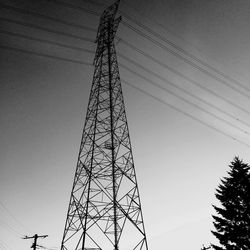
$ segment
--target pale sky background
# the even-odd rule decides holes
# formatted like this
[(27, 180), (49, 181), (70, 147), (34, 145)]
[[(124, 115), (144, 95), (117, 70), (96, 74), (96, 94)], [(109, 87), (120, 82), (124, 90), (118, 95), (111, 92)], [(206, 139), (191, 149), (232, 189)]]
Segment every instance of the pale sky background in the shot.
[[(117, 35), (122, 39), (116, 42), (119, 62), (137, 72), (137, 76), (120, 66), (120, 74), (122, 79), (154, 96), (154, 98), (126, 84), (122, 83), (137, 175), (148, 242), (149, 250), (162, 249), (180, 250), (185, 249), (200, 249), (202, 244), (217, 243), (212, 233), (212, 204), (216, 204), (215, 189), (228, 169), (228, 165), (237, 154), (245, 163), (250, 163), (250, 86), (249, 82), (250, 76), (250, 0), (161, 0), (156, 1), (144, 0), (121, 0), (120, 10), (151, 29), (191, 54), (238, 81), (233, 83), (212, 71), (207, 69), (212, 75), (231, 85), (231, 88), (187, 63), (139, 35), (121, 23)], [(88, 49), (94, 51), (96, 44), (7, 21), (6, 18), (41, 26), (45, 28), (89, 38), (94, 40), (96, 33), (18, 12), (3, 6), (4, 4), (13, 6), (63, 20), (97, 29), (99, 18), (75, 8), (70, 8), (55, 1), (9, 0), (1, 0), (0, 40), (0, 95), (0, 249), (17, 250), (30, 249), (32, 241), (20, 239), (25, 235), (48, 234), (48, 238), (39, 240), (38, 244), (50, 249), (59, 249), (62, 237), (85, 116), (94, 67), (10, 50), (5, 46), (92, 63), (93, 54), (60, 47), (7, 34), (6, 31)], [(131, 44), (201, 85), (200, 87), (136, 52), (124, 44), (123, 40)], [(104, 7), (82, 0), (59, 0), (101, 13)], [(125, 55), (155, 73), (147, 72), (121, 57)], [(196, 99), (161, 80), (163, 78), (201, 99)], [(141, 28), (124, 17), (123, 20), (145, 33)], [(160, 85), (161, 89), (138, 76), (142, 74), (153, 83)], [(172, 47), (147, 33), (159, 42), (176, 52)], [(249, 89), (239, 87), (239, 83)], [(94, 0), (98, 3), (104, 3), (100, 0)], [(113, 3), (107, 0), (107, 4)]]

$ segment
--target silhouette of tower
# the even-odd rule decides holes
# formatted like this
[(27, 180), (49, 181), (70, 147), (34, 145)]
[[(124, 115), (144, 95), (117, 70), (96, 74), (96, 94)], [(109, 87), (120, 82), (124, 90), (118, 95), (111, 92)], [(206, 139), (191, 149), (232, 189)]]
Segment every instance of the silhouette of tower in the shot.
[(117, 1), (105, 10), (101, 17), (96, 39), (97, 47), (94, 62), (95, 68), (85, 123), (83, 131), (75, 175), (67, 215), (65, 227), (62, 241), (61, 250), (133, 250), (148, 250), (139, 194), (134, 165), (122, 91), (120, 78), (114, 43), (114, 39), (121, 17), (116, 18), (116, 14), (119, 6), (119, 1)]

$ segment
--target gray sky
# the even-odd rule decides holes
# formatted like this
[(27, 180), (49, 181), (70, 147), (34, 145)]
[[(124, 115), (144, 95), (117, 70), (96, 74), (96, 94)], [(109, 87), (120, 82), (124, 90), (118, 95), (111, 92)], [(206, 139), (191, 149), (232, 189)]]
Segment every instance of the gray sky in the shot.
[[(178, 47), (238, 81), (234, 83), (187, 57), (189, 64), (173, 53), (184, 56), (171, 46), (147, 33), (155, 39), (153, 43), (139, 35), (121, 23), (117, 34), (121, 40), (117, 42), (118, 61), (138, 74), (132, 73), (120, 66), (121, 79), (143, 90), (139, 91), (126, 84), (122, 83), (140, 193), (148, 242), (150, 249), (200, 249), (202, 244), (217, 243), (210, 231), (212, 227), (212, 203), (216, 203), (214, 193), (221, 177), (226, 175), (227, 166), (236, 154), (249, 163), (250, 132), (249, 125), (250, 92), (240, 84), (250, 89), (249, 82), (250, 47), (249, 14), (250, 2), (246, 0), (171, 0), (151, 1), (147, 0), (122, 0), (120, 8), (124, 13), (153, 30)], [(93, 67), (24, 53), (19, 49), (92, 63), (94, 54), (74, 50), (6, 34), (10, 32), (80, 47), (94, 51), (96, 44), (6, 21), (6, 18), (36, 25), (62, 32), (94, 39), (95, 33), (25, 14), (18, 13), (9, 9), (1, 8), (1, 40), (0, 74), (1, 78), (0, 93), (0, 186), (0, 231), (2, 236), (0, 240), (0, 249), (29, 249), (31, 241), (21, 239), (22, 235), (49, 234), (49, 238), (39, 241), (40, 245), (59, 248), (62, 237), (68, 204), (93, 74)], [(97, 29), (99, 18), (93, 15), (44, 0), (37, 3), (30, 0), (19, 1), (3, 0), (3, 3), (63, 20)], [(126, 42), (133, 45), (186, 77), (172, 71), (126, 46)], [(78, 0), (64, 1), (101, 13), (102, 7)], [(151, 71), (146, 71), (126, 60), (124, 56), (128, 57)], [(123, 20), (144, 33), (146, 32), (124, 17)], [(208, 71), (209, 75), (194, 67), (192, 62)], [(16, 47), (20, 51), (12, 51), (2, 46)], [(155, 46), (157, 42), (165, 45), (165, 49)], [(143, 75), (147, 80), (143, 79), (138, 75)]]

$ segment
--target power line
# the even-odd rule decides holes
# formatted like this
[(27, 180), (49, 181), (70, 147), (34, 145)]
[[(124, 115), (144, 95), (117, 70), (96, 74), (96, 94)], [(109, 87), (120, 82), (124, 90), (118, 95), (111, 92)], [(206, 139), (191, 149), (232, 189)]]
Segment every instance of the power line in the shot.
[(0, 242), (0, 250), (2, 248), (4, 250), (8, 250), (4, 244)]
[[(140, 49), (136, 47), (130, 43), (120, 38), (120, 40), (118, 40), (128, 47), (136, 51), (145, 57), (153, 61), (159, 65), (167, 69), (172, 72), (181, 77), (192, 84), (204, 90), (220, 99), (221, 99), (225, 102), (246, 113), (250, 115), (250, 113), (249, 111), (228, 99), (209, 89), (198, 82), (186, 76), (180, 72), (164, 63), (148, 54)], [(249, 126), (249, 124), (243, 121), (239, 120), (238, 121), (245, 125)]]
[[(249, 127), (250, 127), (250, 124), (246, 123), (247, 122), (242, 121), (236, 117), (226, 111), (225, 111), (213, 104), (191, 93), (185, 89), (181, 87), (166, 79), (145, 67), (131, 59), (125, 56), (120, 53), (118, 53), (120, 57), (131, 63), (149, 73), (154, 76), (158, 78), (162, 81), (180, 91), (206, 104), (206, 105), (211, 107), (230, 117), (238, 122), (239, 122)], [(241, 130), (245, 133), (247, 131)], [(158, 87), (161, 85), (157, 84)]]
[[(197, 99), (205, 104), (214, 108), (236, 120), (239, 121), (239, 119), (238, 119), (229, 113), (219, 108), (214, 105), (209, 103), (202, 99), (196, 96), (182, 88), (174, 84), (173, 83), (157, 74), (125, 56), (119, 53), (120, 57), (124, 59), (147, 72), (157, 77), (164, 82), (173, 87), (187, 94), (192, 97)], [(171, 91), (164, 88), (160, 85), (153, 82), (143, 76), (143, 77), (145, 81), (145, 79), (149, 82), (157, 87), (162, 89), (173, 95), (178, 98), (180, 98), (185, 101), (199, 109), (202, 109), (202, 111), (208, 113), (218, 119), (237, 129), (241, 130), (244, 133), (248, 134), (249, 133), (239, 127), (225, 120), (206, 110), (178, 95)], [(10, 34), (16, 36), (20, 36), (24, 38), (31, 39), (36, 41), (49, 43), (51, 42), (43, 39), (38, 39), (24, 35), (21, 35), (10, 32), (0, 31), (0, 32)], [(58, 44), (61, 46), (78, 50), (82, 51), (82, 48), (77, 47), (73, 47), (66, 45), (62, 44)], [(135, 74), (140, 77), (142, 77), (142, 75), (141, 75), (130, 69), (124, 65), (122, 65), (124, 68)], [(93, 51), (89, 51), (87, 52), (91, 52)]]
[(46, 247), (42, 247), (45, 249), (50, 250), (57, 250), (59, 248), (55, 247), (48, 247), (50, 248)]
[(141, 31), (124, 21), (122, 21), (123, 24), (136, 33), (141, 36), (145, 38), (153, 43), (159, 47), (165, 50), (179, 58), (194, 68), (195, 68), (214, 79), (219, 82), (225, 85), (233, 90), (238, 93), (249, 99), (250, 97), (250, 95), (249, 95), (233, 86), (229, 85), (226, 81), (216, 76), (207, 70), (196, 64), (180, 54), (175, 51), (174, 51), (155, 39)]
[(101, 3), (91, 0), (83, 0), (83, 2), (86, 2), (96, 5), (103, 7), (107, 7), (107, 4), (103, 3)]
[[(250, 147), (250, 145), (218, 129), (193, 116), (178, 108), (177, 108), (170, 104), (163, 101), (159, 98), (141, 89), (134, 86), (132, 87), (136, 88), (143, 93), (148, 95), (162, 103), (189, 117), (218, 132), (240, 143), (246, 145), (244, 146)], [(14, 48), (13, 48), (6, 46), (0, 46), (0, 48), (8, 49), (13, 50), (19, 52), (27, 53), (29, 54), (43, 56), (48, 57), (48, 55), (46, 55), (38, 53), (31, 51)], [(72, 60), (63, 58), (57, 58), (53, 56), (49, 56), (49, 58), (51, 57), (54, 59), (66, 61), (73, 63), (80, 64), (86, 64), (85, 62)], [(129, 83), (123, 80), (123, 82), (127, 83), (129, 86)], [(88, 66), (93, 65), (91, 64), (87, 64)], [(121, 66), (124, 67), (124, 65)]]
[[(130, 16), (123, 12), (121, 12), (125, 18), (126, 18), (134, 23), (154, 36), (168, 44), (178, 51), (187, 56), (193, 60), (197, 62), (203, 66), (215, 72), (219, 75), (232, 82), (246, 91), (250, 91), (250, 89), (245, 86), (229, 76), (222, 72), (218, 70), (214, 67), (210, 65), (202, 60), (198, 58), (189, 52), (183, 49), (179, 46), (177, 45), (173, 42), (169, 40), (164, 37), (147, 26), (130, 17)], [(238, 92), (238, 90), (233, 86), (224, 81), (222, 83), (229, 87), (230, 88)], [(127, 25), (126, 21), (125, 24)]]
[[(48, 43), (59, 46), (63, 47), (68, 48), (79, 50), (92, 53), (92, 51), (84, 49), (78, 48), (71, 46), (66, 45), (64, 44), (51, 41), (47, 41), (44, 39), (39, 39), (26, 36), (22, 35), (18, 35), (21, 37), (26, 38), (37, 41)], [(16, 11), (23, 11), (22, 9), (9, 6), (2, 4), (0, 4), (4, 7), (13, 9)], [(143, 51), (141, 51), (127, 42), (126, 43), (123, 39), (124, 44), (132, 48), (137, 50), (138, 51), (142, 54), (142, 52)], [(27, 12), (30, 14), (37, 15), (39, 16), (40, 14), (32, 12)], [(67, 33), (63, 33), (63, 35), (66, 35), (72, 37), (72, 35)], [(236, 120), (245, 124), (245, 125), (249, 125), (244, 122), (243, 122), (236, 118)], [(75, 26), (75, 24), (70, 23), (72, 24), (67, 23), (67, 25)], [(50, 17), (41, 15), (44, 18), (49, 18), (50, 20)], [(14, 35), (14, 33), (9, 32), (8, 34), (10, 35)], [(84, 29), (85, 29), (85, 26), (79, 26)], [(40, 27), (34, 27), (37, 28), (42, 28)], [(23, 25), (24, 25), (23, 23), (19, 23)], [(144, 57), (145, 55), (145, 53), (143, 53)], [(25, 23), (26, 26), (28, 24), (26, 23)], [(53, 17), (52, 20), (54, 21)], [(6, 30), (5, 33), (7, 34)], [(152, 59), (152, 58), (153, 57), (149, 58)], [(165, 65), (164, 65), (165, 67), (167, 66)], [(182, 75), (181, 75), (182, 77), (184, 76)], [(10, 21), (9, 19), (8, 21)], [(11, 21), (13, 21), (12, 19)], [(148, 55), (147, 57), (149, 57)], [(26, 11), (25, 12), (26, 14)], [(175, 72), (176, 74), (176, 71)], [(179, 74), (180, 76), (180, 73)]]
[(16, 24), (24, 26), (41, 30), (48, 32), (65, 36), (71, 36), (73, 38), (89, 42), (95, 42), (92, 39), (77, 35), (71, 34), (65, 33), (67, 32), (58, 31), (47, 28), (33, 24), (25, 22), (14, 20), (6, 18), (0, 17), (0, 20), (7, 22)]
[(24, 9), (8, 5), (0, 3), (0, 6), (3, 8), (20, 13), (30, 15), (44, 19), (59, 23), (73, 27), (75, 27), (81, 29), (87, 30), (92, 32), (96, 32), (96, 29), (86, 26), (70, 22), (66, 21), (53, 17), (42, 14), (32, 11), (28, 10), (24, 10)]
[[(239, 86), (245, 90), (250, 91), (250, 89), (238, 82), (234, 79), (228, 76), (224, 73), (218, 70), (200, 59), (196, 57), (187, 51), (178, 46), (174, 43), (167, 39), (162, 36), (148, 27), (142, 24), (125, 13), (120, 11), (123, 15), (126, 18), (145, 30), (161, 40), (167, 43), (177, 50), (186, 55), (197, 62), (213, 71), (222, 76), (228, 80), (232, 81)], [(183, 56), (177, 53), (160, 43), (154, 39), (149, 37), (149, 36), (132, 26), (126, 22), (122, 21), (123, 24), (145, 38), (146, 38), (157, 45), (173, 54), (192, 66), (223, 84), (247, 98), (250, 98), (250, 96), (244, 92), (229, 84), (227, 82), (220, 78), (214, 75), (210, 72), (194, 63)], [(50, 0), (53, 2), (64, 6), (93, 14), (99, 17), (99, 13), (91, 11), (87, 9), (80, 6), (73, 5), (60, 0)]]
[(92, 10), (87, 9), (81, 6), (76, 5), (66, 2), (59, 0), (50, 0), (50, 2), (52, 2), (56, 4), (58, 4), (65, 7), (73, 9), (78, 11), (82, 11), (89, 14), (96, 16), (98, 16), (99, 18), (100, 14), (100, 13), (97, 12)]
[(94, 51), (87, 49), (79, 47), (78, 47), (71, 45), (63, 44), (65, 43), (55, 42), (50, 40), (38, 38), (34, 38), (36, 37), (26, 35), (13, 32), (8, 31), (0, 30), (0, 33), (6, 34), (8, 35), (22, 38), (27, 39), (38, 42), (49, 44), (65, 48), (76, 50), (78, 51), (90, 53), (94, 53)]
[[(250, 125), (240, 120), (234, 116), (229, 113), (210, 103), (200, 98), (180, 87), (174, 84), (166, 79), (161, 77), (161, 76), (146, 68), (132, 60), (125, 56), (119, 53), (120, 57), (121, 57), (133, 64), (154, 75), (166, 83), (175, 88), (202, 102), (211, 107), (225, 114), (239, 122), (243, 123), (245, 125), (250, 126)], [(64, 44), (51, 41), (44, 39), (40, 39), (25, 35), (15, 33), (6, 31), (1, 31), (0, 29), (0, 33), (4, 33), (5, 34), (23, 38), (32, 40), (44, 43), (52, 44), (58, 46), (60, 46), (66, 48), (72, 49), (83, 52), (94, 53), (93, 51), (82, 48)], [(244, 130), (241, 131), (245, 132)]]
[[(11, 6), (3, 4), (0, 4), (3, 8), (5, 8), (13, 10), (21, 13), (30, 14), (35, 16), (42, 17), (42, 18), (58, 22), (71, 26), (76, 27), (81, 29), (85, 29), (89, 30), (94, 31), (94, 29), (81, 25), (60, 20), (44, 15), (38, 13), (25, 10)], [(125, 45), (137, 51), (147, 57), (156, 62), (156, 60), (157, 59), (155, 59), (149, 55), (147, 55), (140, 50), (134, 46), (123, 40), (121, 40)], [(194, 83), (195, 82), (193, 80), (176, 71), (165, 64), (164, 67), (166, 67), (173, 72), (177, 74), (190, 82)], [(232, 104), (243, 111), (249, 114), (250, 114), (250, 112), (242, 108), (228, 100), (227, 100), (221, 96), (219, 96), (219, 98), (221, 98), (232, 105)], [(40, 41), (40, 42), (44, 42), (59, 46), (65, 47), (65, 48), (69, 47), (69, 46), (62, 44), (50, 41), (50, 42), (40, 39)], [(199, 83), (195, 83), (197, 85), (202, 88), (211, 93), (211, 91), (205, 87), (202, 87)], [(248, 126), (249, 125), (244, 122), (239, 120), (238, 121)], [(29, 39), (38, 41), (39, 39), (36, 39), (29, 37)], [(218, 93), (214, 92), (212, 94), (217, 96), (218, 97)], [(63, 33), (63, 35), (71, 36), (72, 37), (70, 34)], [(36, 27), (32, 26), (35, 28), (39, 28), (40, 29), (42, 27)], [(25, 24), (23, 23), (17, 23), (23, 25)], [(91, 52), (88, 50), (86, 50), (86, 52)], [(84, 49), (78, 49), (84, 51)], [(157, 61), (158, 65), (160, 61)], [(51, 32), (51, 30), (48, 31)], [(163, 65), (162, 62), (161, 65)], [(26, 26), (27, 22), (25, 25)]]
[(157, 87), (175, 97), (200, 110), (206, 113), (220, 121), (225, 123), (230, 126), (240, 131), (249, 136), (249, 133), (241, 128), (222, 118), (205, 109), (194, 103), (188, 100), (172, 91), (165, 88), (158, 84), (154, 82), (142, 75), (135, 71), (120, 63), (120, 66), (124, 68), (128, 71), (138, 76), (146, 81), (151, 84)]
[[(247, 110), (235, 104), (223, 97), (218, 95), (217, 93), (210, 90), (200, 84), (185, 76), (179, 72), (171, 68), (165, 64), (164, 63), (164, 67), (166, 67), (173, 72), (177, 74), (190, 82), (191, 82), (206, 90), (227, 102), (228, 103), (240, 109), (246, 113), (250, 114), (250, 112)], [(122, 41), (123, 43), (133, 49), (146, 56), (152, 60), (156, 61), (156, 59), (155, 59), (149, 55), (147, 55), (140, 50), (134, 46), (123, 40)], [(0, 4), (1, 6), (12, 9), (19, 12), (28, 12), (18, 8), (14, 7), (3, 4)], [(87, 28), (84, 26), (71, 23), (66, 22), (63, 24), (65, 24), (83, 29)], [(62, 44), (50, 41), (50, 42), (47, 41), (43, 41), (44, 42), (60, 46), (67, 48), (68, 47), (69, 49), (69, 46)], [(47, 16), (41, 15), (37, 13), (31, 12), (29, 11), (28, 13), (33, 15), (42, 16), (42, 17), (50, 20), (51, 18)], [(78, 35), (77, 38), (73, 35), (63, 32), (63, 35), (68, 36), (79, 39)], [(248, 124), (243, 121), (236, 119), (240, 122), (248, 126)], [(63, 21), (52, 18), (53, 21), (58, 21), (63, 23)], [(27, 26), (27, 23), (24, 24), (23, 22), (19, 22), (17, 23), (23, 25)], [(42, 29), (39, 27), (32, 25), (33, 29), (34, 28)], [(49, 30), (49, 32), (53, 32), (58, 34), (58, 32)], [(8, 18), (8, 21), (15, 22), (16, 24), (16, 21), (10, 20)], [(28, 38), (33, 40), (35, 39), (33, 38)], [(80, 37), (81, 40), (84, 37)], [(79, 50), (85, 50), (79, 48)], [(86, 52), (90, 52), (87, 49)], [(43, 31), (45, 28), (42, 27)], [(156, 62), (159, 64), (159, 61)], [(28, 26), (30, 27), (30, 23)], [(48, 31), (47, 28), (46, 31)], [(61, 31), (60, 34), (62, 34)], [(162, 62), (161, 65), (163, 65)]]
[(16, 218), (4, 204), (0, 201), (0, 204), (1, 206), (9, 215), (16, 223), (24, 229), (27, 230), (27, 227)]
[(231, 139), (248, 147), (250, 147), (250, 145), (244, 142), (219, 129), (209, 124), (186, 112), (170, 104), (155, 96), (140, 88), (130, 83), (125, 80), (122, 80), (122, 82), (139, 91), (152, 98), (161, 103), (178, 112), (190, 118), (215, 131), (218, 133), (223, 135)]
[[(207, 63), (196, 57), (187, 51), (178, 46), (174, 43), (162, 36), (145, 25), (142, 24), (125, 13), (121, 11), (120, 11), (123, 15), (126, 18), (145, 30), (161, 40), (167, 43), (177, 50), (206, 67), (227, 79), (234, 82), (234, 83), (238, 85), (245, 90), (250, 91), (250, 89), (238, 82), (234, 79), (222, 72), (213, 67)], [(122, 21), (123, 24), (131, 29), (145, 38), (146, 38), (152, 42), (173, 54), (192, 66), (204, 73), (208, 75), (218, 81), (247, 98), (250, 98), (250, 96), (231, 85), (222, 79), (214, 75), (210, 72), (194, 63), (181, 55), (177, 53), (160, 43), (154, 39), (149, 37), (149, 36), (132, 26), (126, 22)], [(50, 0), (55, 3), (66, 7), (75, 9), (92, 14), (97, 16), (101, 15), (95, 11), (89, 10), (80, 6), (73, 5), (60, 0)]]
[(66, 58), (43, 53), (37, 52), (32, 51), (18, 48), (16, 48), (4, 45), (0, 45), (0, 48), (3, 49), (12, 51), (19, 52), (27, 54), (36, 55), (34, 56), (44, 57), (57, 60), (69, 62), (83, 65), (88, 66), (92, 66), (92, 63), (85, 62), (83, 61), (70, 59)]
[[(139, 10), (137, 9), (126, 1), (123, 1), (124, 5), (128, 7), (134, 11), (136, 11), (138, 14), (147, 19), (151, 22), (164, 30), (168, 33), (172, 34), (173, 35), (179, 39), (183, 40), (186, 43), (190, 44), (196, 50), (200, 53), (202, 53), (202, 50), (196, 46), (191, 42), (184, 38), (180, 35), (176, 33), (168, 28), (166, 28), (166, 25), (161, 24), (151, 17), (150, 19), (150, 17)], [(246, 87), (249, 92), (250, 90), (250, 89), (233, 78), (227, 75), (223, 72), (218, 70), (213, 67), (213, 69), (214, 69), (220, 73), (218, 74), (221, 74), (226, 78), (234, 82), (236, 81), (239, 84), (243, 87), (244, 90)], [(164, 38), (166, 39), (165, 36)], [(191, 54), (190, 52), (189, 54)], [(158, 34), (159, 36), (159, 33)]]
[(0, 225), (1, 226), (8, 231), (13, 234), (13, 233), (17, 236), (19, 237), (23, 235), (7, 223), (4, 221), (0, 221), (1, 222)]
[[(158, 22), (154, 19), (151, 17), (150, 19), (150, 17), (139, 10), (135, 8), (132, 5), (125, 1), (123, 1), (124, 5), (128, 7), (132, 10), (137, 12), (138, 14), (147, 19), (151, 22), (155, 24), (159, 27), (163, 29), (168, 33), (169, 33), (182, 40), (186, 43), (190, 44), (192, 47), (199, 51), (201, 50), (198, 48), (192, 43), (186, 39), (185, 39), (180, 35), (174, 32), (168, 28), (166, 28), (166, 26)], [(121, 11), (123, 15), (124, 12)]]
[(8, 244), (1, 239), (0, 242), (0, 249), (9, 250), (11, 249), (12, 250), (12, 248), (10, 248)]
[(4, 250), (8, 250), (8, 249), (4, 244), (0, 242), (0, 247)]

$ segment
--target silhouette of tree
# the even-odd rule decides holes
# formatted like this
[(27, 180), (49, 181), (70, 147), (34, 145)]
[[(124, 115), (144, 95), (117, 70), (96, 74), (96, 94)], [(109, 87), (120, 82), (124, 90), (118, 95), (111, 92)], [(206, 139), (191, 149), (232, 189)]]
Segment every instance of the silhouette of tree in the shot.
[(217, 216), (213, 216), (214, 221), (213, 223), (216, 230), (212, 232), (217, 238), (222, 246), (212, 245), (213, 249), (218, 250), (250, 250), (250, 171), (249, 173), (250, 168), (248, 164), (244, 163), (236, 156), (229, 166), (230, 170), (228, 173), (229, 177), (224, 177), (221, 181), (221, 183), (216, 190), (216, 198), (221, 202), (221, 207), (213, 206), (216, 212), (217, 212)]

